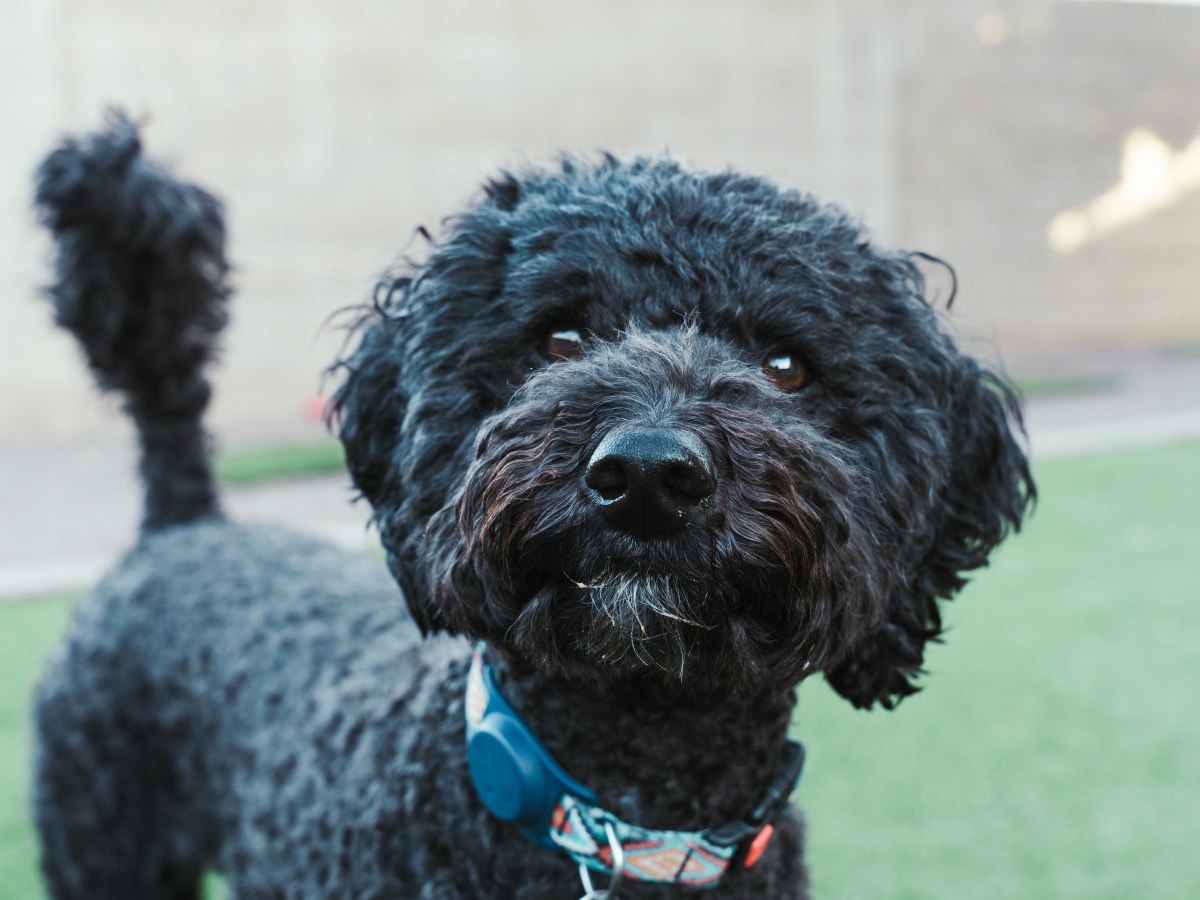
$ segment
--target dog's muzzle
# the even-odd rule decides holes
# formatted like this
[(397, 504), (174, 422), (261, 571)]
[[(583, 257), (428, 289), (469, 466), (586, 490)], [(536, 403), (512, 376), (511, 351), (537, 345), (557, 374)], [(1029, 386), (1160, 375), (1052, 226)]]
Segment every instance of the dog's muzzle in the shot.
[(716, 472), (708, 453), (694, 433), (676, 428), (629, 428), (614, 430), (599, 443), (586, 468), (584, 479), (590, 498), (606, 522), (618, 529), (640, 537), (666, 536), (683, 530), (692, 520), (696, 510), (707, 502), (717, 490)]

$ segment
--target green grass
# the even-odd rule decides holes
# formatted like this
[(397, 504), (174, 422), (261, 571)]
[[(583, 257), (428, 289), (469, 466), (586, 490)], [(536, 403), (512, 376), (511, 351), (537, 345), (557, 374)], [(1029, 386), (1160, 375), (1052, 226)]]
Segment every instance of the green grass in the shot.
[(1167, 354), (1180, 357), (1200, 357), (1200, 339), (1186, 339), (1181, 341), (1169, 344), (1164, 348)]
[[(1026, 531), (1008, 544), (963, 596), (947, 607), (950, 636), (927, 654), (926, 690), (891, 712), (857, 713), (817, 680), (802, 689), (796, 732), (809, 746), (808, 768), (797, 798), (810, 820), (809, 857), (818, 900), (1181, 900), (1194, 897), (1200, 880), (1200, 686), (1200, 513), (1200, 445), (1042, 464), (1037, 471), (1043, 500)], [(0, 606), (0, 900), (37, 900), (34, 843), (26, 821), (29, 743), (27, 700), (37, 670), (63, 624), (67, 603), (61, 599)], [(210, 898), (220, 897), (221, 884), (213, 879)]]
[(1037, 471), (1043, 499), (1026, 531), (1001, 550), (988, 570), (949, 609), (950, 631), (945, 644), (928, 651), (926, 689), (893, 712), (857, 713), (817, 681), (802, 690), (796, 733), (809, 743), (810, 763), (798, 797), (810, 821), (810, 860), (818, 899), (937, 900), (1195, 898), (1200, 879), (1200, 631), (1200, 513), (1200, 450), (1200, 445), (1042, 464)]
[(1019, 377), (1014, 380), (1024, 398), (1060, 396), (1075, 396), (1107, 393), (1111, 393), (1120, 388), (1123, 379), (1113, 374), (1083, 374), (1073, 373), (1054, 375), (1034, 375)]
[(215, 465), (216, 477), (225, 484), (250, 484), (274, 480), (289, 479), (345, 471), (345, 462), (341, 444), (333, 439), (308, 443), (233, 449), (217, 453)]
[(37, 873), (34, 837), (28, 822), (28, 791), (30, 766), (29, 699), (37, 673), (47, 653), (63, 629), (70, 601), (62, 597), (32, 600), (0, 606), (0, 900), (32, 900), (43, 895)]
[(229, 896), (229, 891), (227, 883), (218, 875), (214, 873), (207, 873), (202, 886), (202, 894), (203, 900), (226, 900)]

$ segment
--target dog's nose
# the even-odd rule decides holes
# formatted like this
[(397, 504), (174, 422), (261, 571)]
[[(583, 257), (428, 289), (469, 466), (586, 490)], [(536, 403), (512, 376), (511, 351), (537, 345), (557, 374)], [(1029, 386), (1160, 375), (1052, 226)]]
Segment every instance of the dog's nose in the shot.
[(716, 477), (710, 457), (697, 437), (685, 430), (658, 428), (617, 430), (606, 436), (595, 450), (583, 477), (601, 514), (614, 527), (642, 537), (673, 534), (686, 527), (696, 507), (716, 491)]

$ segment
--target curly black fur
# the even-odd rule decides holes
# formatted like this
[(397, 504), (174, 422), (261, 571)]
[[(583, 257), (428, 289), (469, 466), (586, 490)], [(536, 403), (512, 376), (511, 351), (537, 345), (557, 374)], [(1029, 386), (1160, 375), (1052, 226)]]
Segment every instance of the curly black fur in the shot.
[[(48, 885), (55, 898), (192, 897), (205, 867), (225, 872), (237, 897), (552, 898), (579, 890), (575, 867), (487, 815), (470, 785), (462, 733), (466, 641), (437, 631), (488, 639), (506, 693), (557, 758), (619, 817), (654, 828), (701, 830), (747, 814), (778, 765), (799, 681), (819, 671), (856, 706), (891, 705), (913, 691), (926, 643), (940, 632), (938, 606), (1020, 521), (1033, 495), (1014, 392), (954, 346), (928, 302), (913, 256), (879, 249), (838, 209), (745, 175), (692, 173), (671, 160), (564, 160), (558, 168), (503, 175), (450, 228), (428, 259), (385, 276), (344, 361), (334, 409), (355, 483), (369, 501), (411, 616), (377, 565), (280, 530), (235, 526), (219, 517), (200, 419), (209, 391), (202, 372), (225, 320), (226, 279), (220, 206), (142, 159), (133, 126), (118, 116), (96, 137), (66, 143), (41, 167), (37, 201), (60, 246), (55, 300), (59, 322), (78, 336), (101, 386), (123, 392), (142, 439), (148, 510), (142, 540), (78, 609), (68, 640), (39, 685), (36, 812)], [(691, 476), (703, 468), (703, 491), (685, 485), (670, 528), (622, 527), (585, 477), (600, 448), (648, 429), (675, 437)], [(730, 876), (712, 896), (807, 898), (800, 814), (789, 810), (759, 864)], [(813, 377), (784, 391), (762, 367), (783, 353)], [(545, 337), (563, 331), (585, 337), (577, 355), (555, 361)], [(678, 897), (679, 889), (631, 884), (622, 897)]]
[[(1004, 381), (955, 349), (923, 295), (924, 282), (911, 256), (881, 251), (839, 210), (753, 177), (693, 174), (671, 161), (606, 159), (597, 166), (566, 159), (560, 171), (507, 175), (488, 186), (485, 201), (455, 221), (449, 237), (425, 265), (386, 280), (337, 400), (351, 473), (374, 509), (391, 565), (421, 626), (487, 637), (530, 665), (603, 681), (640, 669), (657, 670), (696, 689), (732, 690), (796, 680), (820, 669), (855, 705), (891, 704), (912, 691), (925, 643), (940, 632), (936, 599), (951, 596), (1023, 514), (1033, 489), (1015, 431), (1021, 427), (1016, 397)], [(603, 527), (578, 485), (582, 465), (606, 433), (629, 424), (668, 424), (696, 433), (716, 456), (724, 489), (713, 514), (673, 542), (645, 542)], [(798, 351), (816, 373), (815, 382), (798, 394), (781, 393), (759, 373), (762, 356), (777, 347)], [(596, 342), (584, 359), (550, 366), (538, 353), (540, 335), (562, 322), (586, 327)]]

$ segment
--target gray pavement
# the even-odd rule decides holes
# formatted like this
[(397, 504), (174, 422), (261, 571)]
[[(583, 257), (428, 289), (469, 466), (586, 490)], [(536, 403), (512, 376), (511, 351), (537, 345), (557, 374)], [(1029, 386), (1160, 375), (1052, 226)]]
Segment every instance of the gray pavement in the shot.
[[(141, 498), (135, 475), (135, 460), (128, 428), (115, 416), (91, 439), (8, 446), (0, 444), (0, 600), (83, 588), (92, 583), (135, 540)], [(1071, 360), (1060, 356), (1018, 360), (1020, 370), (1093, 379), (1105, 388), (1073, 395), (1033, 396), (1028, 403), (1027, 422), (1034, 459), (1063, 458), (1098, 452), (1200, 440), (1200, 354), (1125, 353)], [(230, 489), (225, 492), (225, 506), (238, 520), (279, 522), (366, 551), (377, 546), (376, 537), (367, 527), (368, 511), (364, 502), (354, 503), (347, 476), (340, 475)]]
[(1091, 392), (1031, 397), (1027, 405), (1026, 422), (1035, 459), (1059, 458), (1138, 447), (1162, 445), (1200, 439), (1200, 352), (1156, 352), (1113, 351), (1106, 354), (1072, 358), (1036, 357), (1018, 358), (1016, 371), (1031, 371), (1041, 375), (1092, 378), (1103, 387)]
[[(89, 441), (0, 451), (0, 599), (78, 589), (94, 582), (135, 540), (140, 514), (140, 489), (136, 477), (134, 448), (128, 439), (106, 435)], [(283, 523), (349, 547), (367, 550), (377, 546), (376, 537), (367, 530), (369, 512), (365, 502), (352, 503), (353, 493), (347, 475), (335, 475), (233, 488), (222, 492), (225, 509), (239, 520)]]

